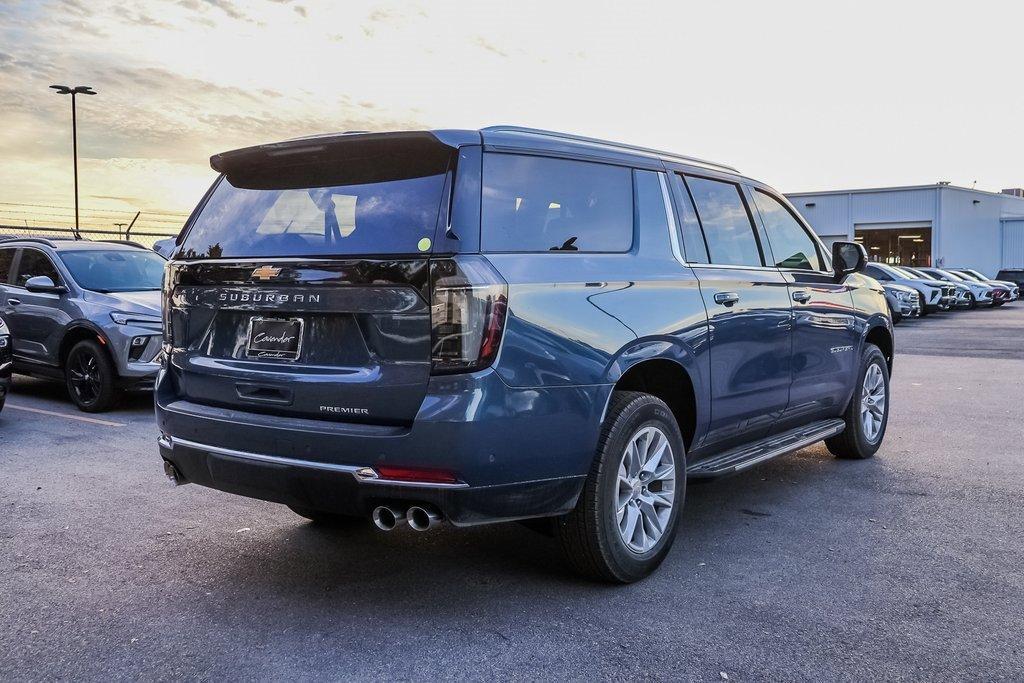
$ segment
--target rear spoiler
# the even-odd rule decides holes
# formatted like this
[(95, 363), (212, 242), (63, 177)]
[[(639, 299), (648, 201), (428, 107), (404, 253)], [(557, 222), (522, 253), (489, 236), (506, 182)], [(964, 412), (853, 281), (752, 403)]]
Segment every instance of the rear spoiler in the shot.
[(446, 172), (453, 150), (462, 144), (480, 144), (480, 134), (474, 131), (408, 131), (375, 133), (343, 133), (309, 137), (243, 148), (214, 155), (210, 159), (211, 168), (227, 176), (233, 186), (254, 189), (322, 186), (326, 184), (345, 185), (346, 167), (351, 168), (354, 182), (373, 182), (379, 180), (418, 177)]

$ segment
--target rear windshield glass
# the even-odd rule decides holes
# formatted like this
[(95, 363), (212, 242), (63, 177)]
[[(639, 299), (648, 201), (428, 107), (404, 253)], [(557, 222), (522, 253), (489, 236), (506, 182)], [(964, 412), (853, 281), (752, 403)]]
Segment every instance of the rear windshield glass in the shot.
[(85, 289), (102, 292), (114, 292), (160, 290), (163, 271), (166, 262), (163, 257), (151, 251), (139, 249), (102, 251), (98, 250), (78, 251), (60, 251), (59, 256), (77, 283)]
[(428, 173), (384, 170), (372, 160), (347, 163), (342, 183), (338, 173), (301, 173), (301, 183), (296, 187), (296, 174), (288, 169), (272, 179), (268, 188), (268, 175), (262, 174), (255, 189), (244, 187), (245, 181), (226, 176), (222, 178), (185, 238), (177, 257), (190, 259), (210, 258), (292, 256), (322, 256), (419, 253), (430, 251), (445, 185), (446, 166), (434, 167)]

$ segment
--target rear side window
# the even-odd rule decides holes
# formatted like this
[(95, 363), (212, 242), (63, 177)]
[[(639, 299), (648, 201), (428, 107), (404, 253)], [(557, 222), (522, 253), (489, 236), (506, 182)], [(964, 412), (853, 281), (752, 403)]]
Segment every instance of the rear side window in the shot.
[(42, 276), (48, 277), (56, 284), (61, 284), (61, 279), (55, 267), (46, 254), (34, 249), (24, 249), (21, 256), (15, 283), (17, 286), (24, 287), (27, 281), (33, 277)]
[(703, 228), (711, 263), (725, 265), (762, 266), (763, 262), (751, 222), (738, 186), (731, 183), (690, 176), (686, 179)]
[(753, 194), (755, 203), (764, 225), (774, 258), (776, 267), (818, 271), (822, 270), (821, 260), (815, 243), (803, 227), (783, 204), (773, 197), (759, 190), (754, 190)]
[(0, 249), (0, 284), (9, 282), (10, 272), (13, 260), (15, 249)]
[(630, 249), (633, 239), (633, 189), (631, 169), (605, 164), (529, 156), (489, 153), (483, 159), (482, 248), (491, 252), (535, 252), (558, 251), (585, 252), (624, 252)]
[(709, 263), (709, 259), (707, 249), (691, 196), (680, 174), (671, 174), (679, 192), (680, 202), (680, 226), (682, 234), (686, 260), (690, 263)]

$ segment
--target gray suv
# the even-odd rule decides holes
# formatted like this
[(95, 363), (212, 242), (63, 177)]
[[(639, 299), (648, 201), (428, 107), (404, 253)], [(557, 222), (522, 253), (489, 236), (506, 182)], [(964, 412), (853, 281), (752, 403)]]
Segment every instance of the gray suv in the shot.
[(10, 330), (15, 373), (63, 380), (74, 403), (85, 412), (99, 412), (111, 408), (122, 390), (152, 388), (159, 365), (157, 358), (161, 343), (160, 291), (165, 259), (151, 250), (128, 244), (66, 239), (22, 238), (0, 242), (0, 312)]

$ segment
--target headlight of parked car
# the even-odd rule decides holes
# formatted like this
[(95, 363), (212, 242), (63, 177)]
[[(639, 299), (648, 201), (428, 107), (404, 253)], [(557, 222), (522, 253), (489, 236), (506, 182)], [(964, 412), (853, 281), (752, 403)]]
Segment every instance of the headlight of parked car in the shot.
[(135, 325), (160, 330), (162, 326), (162, 320), (159, 315), (155, 315), (140, 313), (114, 312), (109, 314), (113, 321), (120, 325)]

